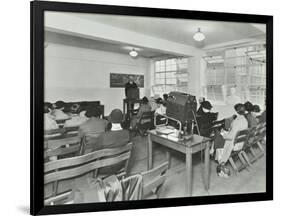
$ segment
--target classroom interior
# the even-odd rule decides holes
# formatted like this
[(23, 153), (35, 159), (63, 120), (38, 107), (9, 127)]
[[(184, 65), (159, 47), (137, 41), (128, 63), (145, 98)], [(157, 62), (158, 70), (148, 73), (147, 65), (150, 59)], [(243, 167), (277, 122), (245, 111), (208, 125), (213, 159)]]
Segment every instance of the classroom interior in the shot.
[[(253, 23), (233, 22), (128, 16), (100, 14), (90, 14), (59, 12), (45, 12), (44, 75), (45, 101), (53, 104), (57, 101), (72, 102), (89, 101), (93, 102), (98, 101), (102, 108), (102, 118), (107, 118), (113, 109), (119, 109), (124, 112), (125, 87), (113, 87), (111, 78), (112, 74), (138, 75), (143, 78), (142, 84), (139, 88), (139, 98), (147, 97), (150, 102), (171, 92), (183, 92), (196, 97), (197, 109), (200, 105), (200, 99), (204, 98), (212, 104), (212, 112), (218, 112), (217, 120), (228, 118), (236, 113), (234, 107), (235, 103), (244, 103), (248, 101), (260, 107), (260, 113), (266, 110), (265, 104), (266, 86), (266, 30), (265, 25)], [(157, 198), (170, 198), (194, 196), (206, 196), (230, 194), (257, 193), (266, 192), (266, 139), (264, 135), (258, 143), (257, 147), (253, 147), (255, 152), (262, 153), (254, 162), (248, 163), (236, 173), (230, 163), (226, 164), (232, 174), (227, 178), (222, 178), (216, 174), (217, 163), (211, 156), (209, 164), (209, 182), (207, 187), (204, 168), (206, 160), (203, 149), (192, 155), (192, 177), (187, 187), (186, 182), (188, 174), (185, 154), (158, 144), (154, 142), (152, 153), (148, 148), (150, 135), (130, 132), (131, 151), (129, 161), (126, 168), (126, 178), (141, 173), (149, 172), (148, 163), (150, 152), (153, 159), (151, 170), (167, 161), (167, 150), (169, 154), (169, 165), (164, 174), (165, 178), (161, 183), (161, 190), (157, 191)], [(56, 184), (45, 184), (45, 198), (50, 200), (45, 205), (52, 205), (56, 203), (53, 198), (71, 190), (73, 197), (73, 189), (88, 184), (93, 169), (77, 177), (55, 182)], [(44, 165), (48, 168), (60, 160), (66, 161), (82, 155), (73, 155), (48, 161)], [(194, 38), (196, 33), (203, 33), (204, 39), (200, 41)], [(86, 200), (86, 194), (82, 202), (94, 202), (92, 197)], [(239, 161), (240, 154), (236, 162), (243, 167), (245, 161)], [(141, 199), (152, 199), (156, 196), (142, 197)], [(68, 148), (70, 144), (66, 144), (63, 149)]]

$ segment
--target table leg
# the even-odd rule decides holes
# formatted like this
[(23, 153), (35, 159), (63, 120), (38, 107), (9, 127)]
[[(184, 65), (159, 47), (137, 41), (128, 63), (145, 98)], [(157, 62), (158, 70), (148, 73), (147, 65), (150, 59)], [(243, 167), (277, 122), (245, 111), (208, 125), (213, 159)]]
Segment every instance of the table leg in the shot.
[(206, 145), (205, 152), (205, 156), (204, 171), (204, 182), (206, 190), (210, 189), (209, 188), (210, 180), (210, 152), (209, 154), (210, 150), (210, 142), (207, 142)]
[(192, 152), (190, 148), (187, 148), (186, 153), (186, 192), (187, 196), (191, 196), (192, 194)]
[(126, 105), (124, 104), (126, 103), (124, 99), (123, 102), (123, 115), (125, 116), (126, 113), (125, 108)]
[(152, 162), (153, 164), (152, 157), (152, 143), (151, 136), (152, 135), (148, 134), (148, 140), (147, 153), (148, 161), (147, 170), (153, 169), (152, 168)]
[(166, 153), (166, 157), (168, 162), (168, 170), (170, 168), (171, 164), (171, 153), (169, 152), (169, 148)]

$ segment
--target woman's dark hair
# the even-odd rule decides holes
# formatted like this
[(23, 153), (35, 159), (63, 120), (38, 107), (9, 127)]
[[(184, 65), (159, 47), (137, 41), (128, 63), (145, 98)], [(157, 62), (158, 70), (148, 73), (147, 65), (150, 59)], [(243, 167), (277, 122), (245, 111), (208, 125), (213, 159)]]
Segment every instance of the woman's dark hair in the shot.
[(50, 111), (51, 108), (52, 110), (52, 104), (48, 102), (45, 102), (44, 105), (44, 113), (49, 113)]
[(253, 111), (253, 104), (251, 102), (247, 101), (244, 105), (246, 111), (251, 112)]
[(258, 105), (254, 105), (253, 108), (253, 112), (255, 112), (259, 113), (261, 111), (259, 106)]
[(162, 104), (162, 99), (160, 97), (155, 100), (157, 104)]
[(167, 95), (169, 94), (163, 94), (163, 99), (166, 100), (167, 100), (169, 96)]
[(149, 102), (147, 97), (144, 96), (142, 99), (142, 103), (144, 104), (148, 104), (148, 102)]
[(61, 101), (57, 101), (56, 103), (55, 101), (55, 105), (57, 109), (61, 109), (61, 108), (65, 107), (65, 102)]
[(234, 108), (238, 114), (243, 115), (245, 114), (245, 106), (243, 104), (239, 103), (237, 104), (235, 104)]

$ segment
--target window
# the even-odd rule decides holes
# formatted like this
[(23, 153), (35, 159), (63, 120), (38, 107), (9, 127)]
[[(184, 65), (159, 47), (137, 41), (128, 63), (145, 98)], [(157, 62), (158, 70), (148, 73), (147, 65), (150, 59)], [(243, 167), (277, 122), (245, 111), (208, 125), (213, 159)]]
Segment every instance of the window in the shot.
[(169, 58), (171, 59), (159, 60), (155, 61), (154, 86), (153, 84), (152, 89), (154, 95), (156, 94), (163, 95), (164, 93), (168, 93), (172, 91), (176, 91), (187, 92), (188, 88), (188, 59), (186, 58)]
[(203, 58), (207, 61), (206, 74), (206, 85), (205, 87), (207, 100), (226, 102), (228, 97), (231, 97), (231, 89), (235, 87), (236, 96), (238, 96), (242, 102), (250, 101), (263, 107), (265, 101), (266, 79), (266, 66), (265, 61), (266, 57), (265, 50), (265, 45), (253, 45), (251, 46), (247, 46), (229, 49), (223, 51), (217, 52), (215, 56), (209, 55)]

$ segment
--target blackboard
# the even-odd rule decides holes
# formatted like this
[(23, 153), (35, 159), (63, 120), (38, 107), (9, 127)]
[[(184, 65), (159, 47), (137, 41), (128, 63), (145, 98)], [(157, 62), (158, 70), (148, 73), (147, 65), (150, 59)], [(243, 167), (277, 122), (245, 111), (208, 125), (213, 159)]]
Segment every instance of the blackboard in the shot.
[(132, 74), (126, 74), (110, 73), (110, 87), (113, 88), (124, 88), (126, 83), (129, 81), (129, 76), (131, 76), (133, 77), (136, 84), (137, 84), (139, 88), (143, 88), (144, 86), (144, 75)]

